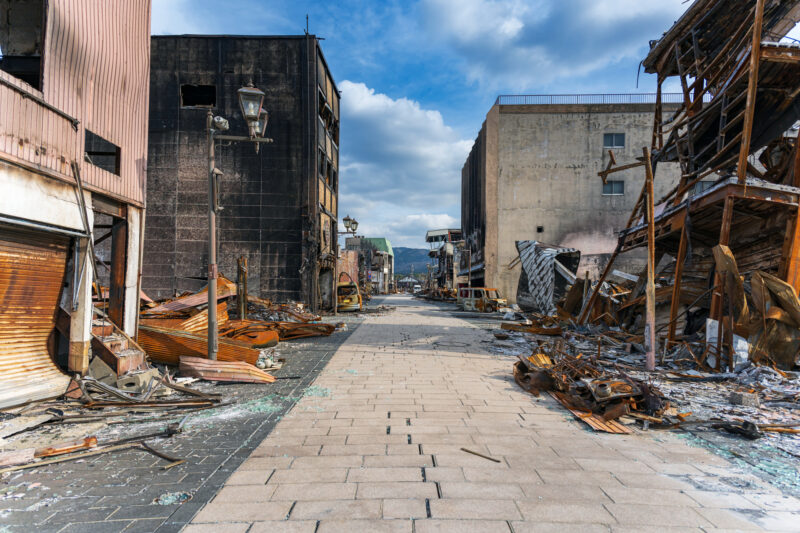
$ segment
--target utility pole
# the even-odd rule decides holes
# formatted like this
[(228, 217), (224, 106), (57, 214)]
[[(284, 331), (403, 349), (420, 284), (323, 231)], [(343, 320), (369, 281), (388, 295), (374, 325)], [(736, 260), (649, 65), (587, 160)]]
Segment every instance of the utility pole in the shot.
[(216, 254), (217, 248), (216, 229), (217, 199), (215, 152), (213, 113), (208, 110), (207, 117), (208, 169), (209, 201), (208, 211), (209, 219), (208, 275), (208, 358), (216, 361), (218, 352), (217, 296), (217, 284), (218, 274)]

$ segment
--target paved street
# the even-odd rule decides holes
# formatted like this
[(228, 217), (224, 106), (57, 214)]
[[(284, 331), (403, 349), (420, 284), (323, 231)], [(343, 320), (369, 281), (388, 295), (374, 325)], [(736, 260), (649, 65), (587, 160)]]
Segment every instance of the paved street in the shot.
[[(185, 533), (222, 533), (368, 531), (436, 532), (645, 531), (797, 530), (800, 519), (800, 501), (780, 496), (780, 492), (704, 449), (691, 446), (679, 435), (651, 431), (627, 436), (594, 433), (547, 397), (538, 399), (518, 389), (511, 376), (512, 357), (492, 354), (485, 349), (491, 334), (466, 319), (456, 318), (441, 307), (404, 296), (389, 297), (385, 303), (399, 306), (394, 313), (367, 318), (337, 351), (309, 391), (233, 474), (219, 493), (195, 516)], [(495, 458), (499, 463), (465, 452), (462, 447)]]

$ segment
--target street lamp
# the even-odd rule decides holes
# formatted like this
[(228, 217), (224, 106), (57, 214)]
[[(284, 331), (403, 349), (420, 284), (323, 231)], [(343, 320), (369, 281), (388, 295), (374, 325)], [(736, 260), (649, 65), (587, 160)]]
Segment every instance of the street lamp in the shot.
[(215, 140), (254, 143), (257, 154), (261, 143), (271, 143), (272, 139), (264, 137), (269, 116), (263, 108), (264, 92), (250, 84), (237, 90), (242, 114), (248, 125), (249, 136), (220, 135), (229, 129), (229, 122), (223, 117), (214, 115), (210, 110), (207, 115), (208, 163), (209, 195), (209, 249), (208, 272), (208, 358), (216, 361), (218, 350), (217, 300), (216, 296), (218, 275), (217, 260), (216, 215), (222, 208), (219, 201), (219, 181), (223, 173), (215, 166)]
[(340, 235), (345, 234), (351, 234), (355, 235), (358, 225), (358, 221), (352, 218), (347, 215), (342, 220), (346, 231), (342, 232), (336, 232)]

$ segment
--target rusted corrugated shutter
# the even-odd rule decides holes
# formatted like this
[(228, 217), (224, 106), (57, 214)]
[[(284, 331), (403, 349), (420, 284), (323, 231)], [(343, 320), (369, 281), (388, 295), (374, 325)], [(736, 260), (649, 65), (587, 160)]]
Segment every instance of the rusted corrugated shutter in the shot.
[(65, 391), (69, 378), (59, 370), (48, 353), (48, 339), (54, 328), (54, 319), (65, 275), (69, 240), (65, 237), (46, 233), (13, 229), (0, 226), (0, 408), (57, 395)]

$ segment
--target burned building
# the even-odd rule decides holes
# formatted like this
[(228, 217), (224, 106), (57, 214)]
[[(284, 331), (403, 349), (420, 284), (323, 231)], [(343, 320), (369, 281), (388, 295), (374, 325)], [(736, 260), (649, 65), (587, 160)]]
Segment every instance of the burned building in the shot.
[(435, 287), (439, 289), (450, 290), (456, 289), (461, 281), (466, 282), (466, 278), (460, 278), (458, 274), (459, 269), (457, 259), (459, 255), (459, 246), (463, 244), (461, 229), (440, 229), (426, 231), (426, 242), (430, 244), (429, 257), (434, 260), (434, 269), (431, 273), (435, 283)]
[(279, 302), (295, 300), (311, 305), (313, 309), (331, 308), (335, 282), (339, 156), (339, 94), (315, 35), (291, 36), (153, 36), (152, 49), (148, 200), (149, 218), (146, 230), (143, 287), (153, 297), (165, 297), (184, 290), (196, 290), (206, 282), (208, 259), (208, 157), (206, 115), (210, 111), (229, 120), (232, 135), (246, 135), (247, 127), (239, 107), (237, 90), (251, 84), (265, 92), (264, 107), (270, 116), (265, 134), (274, 142), (262, 145), (258, 153), (251, 142), (217, 143), (216, 167), (223, 173), (219, 183), (219, 199), (223, 209), (218, 215), (219, 273), (232, 279), (236, 274), (238, 257), (249, 258), (248, 286), (251, 293)]
[[(103, 348), (101, 336), (92, 321), (108, 315), (115, 328), (135, 337), (138, 319), (142, 229), (144, 222), (148, 99), (149, 91), (150, 0), (92, 2), (88, 0), (0, 0), (0, 223), (0, 407), (62, 394), (70, 378), (60, 370), (83, 374), (89, 366), (90, 344), (96, 354)], [(109, 364), (117, 355), (108, 349)], [(135, 352), (140, 363), (144, 353)]]
[(365, 284), (373, 294), (386, 294), (395, 289), (394, 274), (394, 252), (390, 241), (385, 238), (372, 238), (358, 236), (346, 238), (346, 250), (357, 250), (362, 258), (364, 268)]

